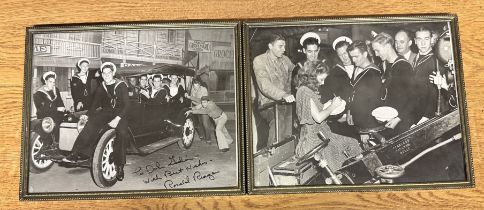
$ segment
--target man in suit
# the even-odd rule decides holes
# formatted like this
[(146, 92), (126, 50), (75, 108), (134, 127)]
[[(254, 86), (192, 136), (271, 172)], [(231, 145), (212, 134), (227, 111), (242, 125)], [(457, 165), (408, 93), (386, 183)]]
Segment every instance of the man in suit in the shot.
[(405, 30), (399, 30), (395, 35), (395, 49), (399, 55), (403, 56), (407, 61), (409, 61), (412, 66), (416, 56), (416, 53), (412, 52), (411, 47), (413, 43), (409, 32)]

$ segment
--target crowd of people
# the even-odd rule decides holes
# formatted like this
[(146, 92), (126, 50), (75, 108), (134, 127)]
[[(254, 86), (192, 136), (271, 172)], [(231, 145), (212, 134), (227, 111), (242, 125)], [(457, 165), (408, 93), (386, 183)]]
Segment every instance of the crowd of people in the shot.
[[(125, 78), (116, 78), (117, 66), (110, 62), (104, 62), (98, 70), (89, 70), (90, 61), (86, 59), (81, 59), (76, 63), (77, 71), (72, 77), (70, 83), (73, 102), (73, 111), (87, 113), (79, 118), (87, 122), (77, 138), (69, 155), (63, 158), (63, 162), (78, 163), (90, 160), (97, 142), (99, 129), (107, 125), (116, 130), (116, 136), (113, 147), (114, 161), (116, 168), (116, 178), (121, 182), (124, 178), (124, 166), (126, 162), (126, 148), (130, 137), (128, 125), (128, 113), (133, 103), (143, 103), (151, 105), (170, 104), (174, 106), (190, 103), (190, 108), (185, 114), (193, 114), (197, 125), (197, 132), (200, 140), (210, 143), (216, 141), (221, 152), (229, 151), (229, 146), (233, 141), (225, 126), (228, 117), (208, 96), (208, 91), (201, 80), (197, 78), (193, 79), (191, 89), (187, 93), (184, 78), (177, 75), (163, 75), (159, 74), (134, 76)], [(43, 85), (34, 93), (33, 97), (37, 118), (42, 119), (50, 116), (54, 121), (55, 136), (59, 137), (59, 127), (66, 109), (59, 90), (56, 85), (57, 74), (51, 70), (43, 74), (41, 81)], [(57, 149), (58, 145), (51, 141), (46, 141), (43, 150)], [(41, 138), (47, 140), (51, 138)]]
[[(347, 158), (360, 153), (365, 148), (362, 144), (363, 132), (380, 127), (382, 135), (388, 139), (451, 109), (450, 97), (455, 95), (454, 84), (449, 68), (444, 67), (445, 62), (439, 60), (434, 53), (435, 37), (439, 35), (427, 28), (421, 27), (411, 32), (402, 29), (392, 35), (386, 32), (373, 33), (371, 40), (353, 40), (348, 37), (343, 36), (333, 40), (332, 47), (338, 60), (335, 65), (330, 66), (326, 59), (329, 55), (320, 55), (321, 39), (317, 33), (309, 32), (303, 35), (300, 40), (302, 51), (306, 56), (305, 60), (294, 64), (288, 56), (284, 55), (286, 48), (286, 38), (279, 34), (272, 34), (269, 39), (267, 52), (255, 57), (253, 61), (253, 78), (256, 97), (254, 102), (259, 109), (254, 109), (255, 114), (269, 125), (269, 134), (267, 145), (273, 144), (276, 140), (276, 113), (279, 126), (277, 130), (280, 140), (292, 134), (292, 123), (296, 121), (299, 138), (295, 151), (295, 157), (300, 158), (326, 140), (326, 146), (319, 152), (332, 169), (338, 169)], [(378, 120), (372, 114), (373, 110), (383, 106), (390, 107), (397, 111), (398, 115), (384, 121)], [(411, 47), (414, 43), (419, 52), (413, 52)], [(293, 107), (297, 119), (293, 119)], [(277, 104), (277, 113), (274, 105)]]

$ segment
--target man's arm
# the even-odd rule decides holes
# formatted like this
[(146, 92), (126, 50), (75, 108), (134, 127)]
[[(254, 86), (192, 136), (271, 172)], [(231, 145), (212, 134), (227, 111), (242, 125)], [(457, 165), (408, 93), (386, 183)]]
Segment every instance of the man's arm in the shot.
[(277, 87), (271, 82), (269, 73), (264, 62), (259, 59), (256, 58), (254, 61), (254, 72), (258, 86), (262, 94), (266, 97), (275, 100), (281, 100), (285, 97), (290, 95), (291, 94), (285, 92), (285, 91), (280, 89)]
[(120, 84), (119, 84), (117, 88), (119, 90), (115, 91), (120, 95), (117, 97), (120, 97), (122, 104), (123, 105), (121, 111), (116, 115), (123, 119), (127, 114), (130, 107), (129, 95), (128, 94), (128, 89), (125, 83), (123, 82)]
[(103, 91), (102, 86), (98, 86), (95, 91), (92, 104), (91, 105), (88, 110), (87, 115), (89, 116), (95, 112), (95, 111), (98, 107), (102, 99), (103, 95)]

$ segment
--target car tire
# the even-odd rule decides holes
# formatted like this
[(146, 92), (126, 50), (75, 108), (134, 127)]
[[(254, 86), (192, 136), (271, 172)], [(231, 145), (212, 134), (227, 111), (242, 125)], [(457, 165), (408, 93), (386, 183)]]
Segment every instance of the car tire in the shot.
[(186, 117), (182, 128), (181, 135), (181, 139), (177, 142), (180, 149), (185, 150), (189, 149), (191, 146), (193, 142), (194, 138), (194, 131), (195, 133), (194, 125), (194, 121), (192, 115), (188, 115), (190, 116)]
[(29, 166), (30, 172), (35, 173), (40, 173), (44, 172), (48, 170), (53, 166), (54, 162), (50, 160), (40, 160), (35, 158), (35, 156), (44, 145), (41, 139), (39, 134), (35, 132), (31, 132), (29, 150)]
[(112, 187), (117, 181), (116, 174), (116, 167), (114, 163), (113, 150), (114, 152), (114, 140), (116, 136), (116, 133), (114, 129), (110, 129), (105, 132), (104, 133), (99, 140), (96, 146), (92, 160), (92, 164), (91, 173), (94, 181), (96, 185), (102, 188)]

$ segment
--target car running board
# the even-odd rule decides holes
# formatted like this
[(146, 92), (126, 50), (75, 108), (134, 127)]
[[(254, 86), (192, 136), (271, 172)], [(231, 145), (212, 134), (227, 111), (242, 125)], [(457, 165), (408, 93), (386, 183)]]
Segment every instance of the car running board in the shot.
[(140, 155), (147, 155), (152, 153), (158, 150), (168, 146), (172, 144), (177, 142), (177, 141), (182, 139), (179, 137), (169, 137), (155, 142), (151, 144), (138, 148), (139, 152), (140, 150)]

